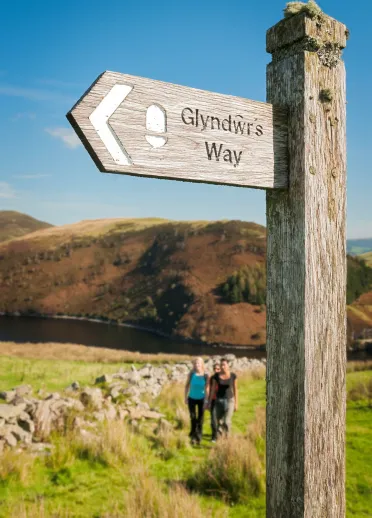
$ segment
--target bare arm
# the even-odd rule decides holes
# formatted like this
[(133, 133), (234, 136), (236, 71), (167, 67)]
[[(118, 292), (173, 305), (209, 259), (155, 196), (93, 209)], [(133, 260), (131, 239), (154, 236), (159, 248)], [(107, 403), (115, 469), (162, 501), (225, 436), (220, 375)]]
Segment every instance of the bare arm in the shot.
[(209, 376), (208, 374), (206, 379), (205, 394), (205, 400), (207, 400), (209, 396), (209, 384), (210, 386), (209, 380)]
[(190, 387), (191, 373), (191, 371), (188, 375), (185, 387), (185, 402), (187, 405), (189, 391)]
[(215, 379), (213, 379), (212, 382), (212, 386), (210, 391), (209, 392), (209, 399), (208, 404), (211, 405), (211, 402), (216, 392), (217, 388), (217, 383)]
[(238, 393), (237, 380), (235, 377), (233, 386), (234, 398), (235, 401), (234, 406), (234, 410), (237, 411), (238, 409)]

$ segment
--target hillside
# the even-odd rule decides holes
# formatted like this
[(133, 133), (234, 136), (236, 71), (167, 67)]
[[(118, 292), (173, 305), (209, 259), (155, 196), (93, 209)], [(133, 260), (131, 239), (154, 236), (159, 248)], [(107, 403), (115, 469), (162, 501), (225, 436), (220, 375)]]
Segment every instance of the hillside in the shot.
[[(120, 219), (111, 219), (84, 221), (75, 224), (48, 228), (0, 244), (0, 312), (63, 314), (85, 317), (99, 317), (118, 322), (138, 325), (171, 335), (212, 343), (260, 346), (266, 342), (265, 273), (266, 243), (266, 229), (260, 225), (239, 221), (199, 222), (177, 222), (160, 219)], [(348, 257), (348, 311), (349, 337), (357, 337), (372, 326), (372, 271), (356, 258)]]
[(372, 251), (370, 252), (364, 253), (360, 255), (360, 258), (364, 260), (368, 266), (372, 267)]
[(15, 238), (20, 237), (32, 232), (43, 229), (53, 226), (48, 223), (40, 221), (30, 216), (14, 211), (0, 211), (0, 242)]
[(90, 221), (42, 230), (0, 245), (0, 311), (13, 311), (90, 316), (103, 316), (109, 319), (148, 327), (170, 334), (215, 343), (232, 343), (242, 345), (261, 345), (265, 343), (265, 306), (247, 303), (229, 304), (223, 300), (220, 288), (233, 273), (243, 266), (264, 265), (266, 250), (265, 228), (256, 224), (237, 221), (221, 222), (174, 222), (157, 219), (137, 220), (113, 219)]

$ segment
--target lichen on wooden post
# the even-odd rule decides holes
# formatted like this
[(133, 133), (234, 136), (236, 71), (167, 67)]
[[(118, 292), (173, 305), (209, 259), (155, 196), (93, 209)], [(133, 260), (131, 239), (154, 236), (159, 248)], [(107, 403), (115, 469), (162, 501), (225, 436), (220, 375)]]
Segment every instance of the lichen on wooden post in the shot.
[(272, 518), (341, 518), (345, 516), (345, 377), (346, 355), (346, 296), (345, 204), (346, 190), (346, 127), (345, 72), (341, 56), (349, 32), (344, 25), (322, 13), (308, 12), (301, 5), (267, 32), (267, 51), (273, 55), (267, 73), (267, 101), (287, 108), (289, 113), (289, 191), (267, 191), (267, 218), (268, 238), (267, 269), (268, 277), (267, 310), (267, 517)]

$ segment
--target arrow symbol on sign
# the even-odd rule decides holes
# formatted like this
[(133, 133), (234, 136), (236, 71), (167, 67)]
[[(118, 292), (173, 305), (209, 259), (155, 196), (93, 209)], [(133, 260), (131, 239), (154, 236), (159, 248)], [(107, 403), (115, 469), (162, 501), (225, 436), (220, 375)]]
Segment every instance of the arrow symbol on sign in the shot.
[(133, 163), (130, 157), (124, 148), (122, 143), (119, 139), (108, 121), (133, 88), (132, 86), (116, 84), (112, 88), (89, 117), (90, 120), (97, 133), (110, 154), (116, 163), (120, 165), (130, 165)]

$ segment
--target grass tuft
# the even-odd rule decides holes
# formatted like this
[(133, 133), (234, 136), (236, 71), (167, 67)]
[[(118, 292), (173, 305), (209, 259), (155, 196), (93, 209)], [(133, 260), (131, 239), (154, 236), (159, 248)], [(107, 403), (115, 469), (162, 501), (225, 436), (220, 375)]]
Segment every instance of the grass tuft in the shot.
[(139, 453), (143, 453), (143, 449), (137, 436), (131, 432), (127, 424), (121, 421), (110, 421), (102, 424), (99, 430), (87, 440), (81, 437), (72, 442), (73, 449), (77, 458), (100, 464), (109, 467), (118, 467), (128, 464), (135, 465)]
[(165, 387), (158, 398), (156, 403), (167, 416), (171, 420), (176, 422), (176, 428), (183, 430), (187, 429), (189, 426), (189, 415), (187, 407), (184, 400), (184, 384), (178, 383), (171, 383), (166, 387)]
[(232, 436), (220, 439), (217, 443), (216, 447), (212, 449), (208, 457), (195, 473), (188, 481), (188, 487), (194, 491), (206, 494), (218, 496), (223, 500), (232, 503), (248, 503), (250, 498), (260, 496), (265, 491), (264, 480), (264, 464), (258, 453), (254, 444), (249, 437), (237, 436)]
[(347, 400), (355, 402), (358, 401), (363, 401), (367, 400), (369, 406), (372, 408), (372, 377), (369, 379), (361, 381), (353, 386), (348, 390), (347, 396)]
[(351, 361), (347, 363), (347, 367), (346, 368), (347, 373), (354, 372), (367, 371), (372, 370), (372, 360), (367, 360), (363, 361)]
[(139, 472), (135, 477), (133, 487), (127, 496), (126, 501), (126, 510), (122, 518), (203, 518), (207, 516), (201, 508), (196, 496), (189, 493), (182, 484), (175, 484), (165, 491), (156, 479), (143, 472)]
[(0, 485), (4, 486), (12, 482), (18, 482), (22, 485), (25, 486), (30, 479), (35, 460), (36, 459), (26, 452), (7, 449), (0, 455)]

